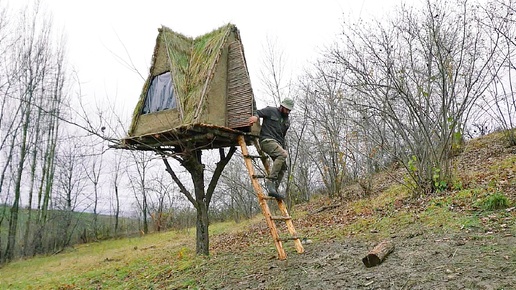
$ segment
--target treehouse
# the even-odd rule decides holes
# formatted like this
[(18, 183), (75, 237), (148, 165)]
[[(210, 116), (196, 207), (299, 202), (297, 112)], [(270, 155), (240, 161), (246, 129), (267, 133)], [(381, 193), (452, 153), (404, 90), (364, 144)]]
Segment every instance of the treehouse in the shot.
[(255, 124), (252, 129), (248, 121), (256, 105), (253, 94), (241, 39), (237, 27), (229, 23), (211, 32), (193, 39), (175, 32), (163, 26), (159, 30), (152, 59), (150, 71), (133, 114), (132, 122), (127, 137), (122, 140), (122, 146), (142, 148), (169, 146), (174, 147), (189, 144), (201, 149), (211, 149), (238, 145), (237, 138), (240, 135), (259, 131)]
[[(305, 251), (297, 234), (282, 198), (277, 200), (282, 216), (278, 217), (272, 215), (266, 202), (267, 198), (257, 179), (266, 177), (255, 173), (252, 158), (259, 157), (264, 165), (265, 172), (269, 172), (268, 157), (259, 149), (259, 156), (253, 156), (248, 153), (247, 144), (252, 143), (258, 148), (256, 134), (260, 130), (258, 121), (251, 127), (248, 120), (256, 107), (239, 31), (234, 25), (229, 24), (194, 39), (174, 32), (166, 27), (161, 27), (157, 37), (149, 75), (145, 83), (134, 112), (132, 121), (128, 134), (117, 148), (161, 151), (165, 150), (182, 151), (176, 158), (191, 175), (194, 185), (194, 193), (189, 192), (176, 176), (165, 155), (162, 155), (167, 170), (197, 210), (197, 253), (208, 254), (208, 205), (215, 188), (211, 183), (216, 184), (224, 168), (239, 145), (254, 189), (274, 240), (280, 259), (286, 259), (286, 254), (275, 225), (275, 220), (284, 221), (291, 236), (287, 240), (293, 240), (299, 254)], [(201, 160), (202, 149), (214, 149), (219, 148), (220, 160), (217, 165), (207, 190), (204, 189), (204, 167)], [(233, 147), (226, 153), (222, 148)]]

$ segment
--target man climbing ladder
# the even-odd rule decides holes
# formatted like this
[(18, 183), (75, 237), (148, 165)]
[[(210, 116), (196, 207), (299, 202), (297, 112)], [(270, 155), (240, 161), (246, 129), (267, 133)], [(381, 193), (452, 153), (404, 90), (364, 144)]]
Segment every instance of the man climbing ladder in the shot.
[(281, 102), (280, 107), (273, 107), (269, 106), (255, 112), (254, 115), (249, 118), (249, 122), (252, 124), (259, 121), (259, 117), (263, 119), (259, 140), (261, 149), (273, 159), (273, 163), (271, 171), (266, 180), (265, 185), (269, 195), (278, 199), (282, 200), (286, 197), (278, 192), (279, 186), (287, 168), (286, 161), (288, 157), (288, 153), (285, 149), (285, 136), (290, 125), (289, 116), (290, 111), (294, 108), (294, 103), (292, 99), (286, 98)]
[[(270, 173), (269, 163), (265, 160), (263, 151), (259, 147), (258, 140), (253, 140), (254, 145), (258, 150), (259, 156), (251, 156), (249, 154), (244, 136), (243, 135), (238, 137), (238, 142), (241, 148), (245, 163), (247, 169), (254, 189), (257, 195), (259, 203), (266, 221), (269, 228), (278, 252), (278, 259), (283, 260), (287, 258), (286, 253), (282, 243), (284, 241), (290, 240), (294, 241), (294, 245), (298, 253), (303, 253), (304, 249), (295, 229), (292, 220), (282, 199), (265, 196), (258, 180), (259, 178), (263, 178), (263, 175), (256, 175), (255, 172), (252, 160), (254, 158), (260, 158), (264, 166), (265, 172)], [(290, 237), (284, 238), (286, 237), (281, 238), (278, 232), (275, 221), (284, 221), (287, 227)], [(267, 203), (267, 200), (275, 200), (281, 213), (281, 216), (272, 216), (271, 212)]]

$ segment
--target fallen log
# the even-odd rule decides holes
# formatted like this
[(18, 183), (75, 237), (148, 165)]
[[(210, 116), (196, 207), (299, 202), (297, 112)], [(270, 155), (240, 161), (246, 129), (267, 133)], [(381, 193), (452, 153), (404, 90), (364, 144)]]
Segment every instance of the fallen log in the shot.
[(394, 245), (391, 241), (385, 240), (384, 240), (373, 248), (362, 260), (365, 266), (369, 268), (378, 265), (383, 262), (383, 261), (394, 249)]

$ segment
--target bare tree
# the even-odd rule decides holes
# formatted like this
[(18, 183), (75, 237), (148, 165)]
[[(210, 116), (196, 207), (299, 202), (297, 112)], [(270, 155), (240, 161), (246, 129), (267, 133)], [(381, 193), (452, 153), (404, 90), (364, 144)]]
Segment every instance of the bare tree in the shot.
[(120, 187), (122, 168), (122, 158), (123, 158), (121, 153), (114, 153), (113, 160), (111, 163), (113, 167), (111, 175), (111, 182), (113, 189), (115, 201), (114, 212), (115, 223), (114, 224), (114, 231), (115, 237), (118, 233), (119, 228), (120, 208)]
[[(40, 184), (38, 191), (38, 203), (37, 205), (39, 212), (37, 219), (37, 224), (39, 233), (38, 236), (39, 241), (35, 243), (41, 246), (41, 233), (44, 229), (47, 217), (47, 212), (50, 205), (53, 188), (54, 177), (56, 168), (55, 164), (57, 147), (59, 142), (60, 128), (62, 115), (62, 111), (65, 106), (65, 96), (64, 89), (66, 70), (64, 63), (65, 55), (63, 49), (58, 49), (55, 53), (55, 63), (51, 72), (49, 72), (49, 83), (46, 83), (41, 89), (42, 93), (47, 91), (49, 94), (48, 98), (38, 106), (38, 110), (44, 108), (46, 119), (43, 123), (42, 132), (44, 132), (42, 139), (44, 145), (41, 149), (42, 163), (41, 167)], [(51, 249), (53, 243), (49, 243)]]
[(56, 186), (57, 194), (55, 201), (56, 206), (63, 214), (63, 221), (61, 225), (61, 234), (62, 240), (60, 242), (62, 248), (70, 245), (74, 231), (78, 222), (74, 220), (74, 214), (77, 208), (87, 198), (83, 195), (87, 190), (87, 184), (88, 178), (81, 165), (85, 163), (87, 156), (85, 148), (81, 144), (81, 139), (70, 136), (71, 140), (75, 140), (74, 144), (70, 146), (63, 146), (57, 160)]
[[(14, 97), (21, 103), (21, 117), (20, 121), (21, 131), (21, 139), (19, 140), (18, 159), (18, 163), (15, 175), (14, 194), (9, 223), (9, 234), (8, 241), (5, 252), (5, 258), (10, 261), (15, 255), (16, 238), (21, 192), (21, 185), (25, 169), (24, 165), (31, 146), (35, 146), (38, 141), (38, 134), (37, 129), (42, 119), (37, 120), (37, 125), (32, 118), (36, 106), (40, 105), (45, 95), (43, 88), (47, 85), (46, 81), (47, 75), (51, 73), (51, 54), (50, 33), (51, 25), (43, 20), (41, 23), (38, 23), (38, 11), (39, 7), (36, 4), (32, 15), (22, 14), (20, 30), (22, 36), (15, 47), (14, 52), (19, 64), (22, 68), (18, 77)], [(37, 161), (34, 156), (33, 162)], [(32, 172), (34, 177), (35, 170)], [(35, 169), (35, 163), (32, 168)], [(39, 28), (40, 24), (43, 28)]]
[(150, 189), (148, 180), (147, 180), (149, 172), (151, 171), (153, 155), (149, 155), (153, 152), (143, 151), (137, 151), (135, 152), (131, 151), (134, 163), (134, 168), (137, 172), (128, 172), (130, 184), (133, 190), (138, 206), (141, 216), (142, 224), (143, 228), (142, 232), (146, 235), (149, 231), (148, 218), (149, 218), (148, 197)]
[(166, 227), (166, 217), (173, 204), (172, 203), (171, 195), (175, 195), (174, 194), (173, 182), (172, 184), (169, 179), (166, 178), (163, 171), (158, 171), (153, 174), (149, 181), (149, 193), (148, 210), (149, 214), (152, 219), (154, 227), (154, 230), (159, 232)]
[(205, 188), (205, 167), (202, 160), (202, 151), (199, 149), (192, 148), (187, 145), (179, 152), (170, 156), (180, 163), (189, 173), (192, 179), (193, 187), (193, 193), (183, 184), (168, 161), (166, 153), (162, 153), (162, 158), (168, 172), (179, 187), (180, 191), (190, 202), (195, 208), (197, 213), (196, 226), (196, 254), (209, 255), (209, 234), (208, 230), (209, 224), (209, 218), (208, 211), (211, 200), (219, 179), (224, 169), (236, 150), (236, 147), (231, 147), (226, 154), (224, 148), (219, 148), (219, 160), (207, 188)]
[(311, 141), (305, 141), (305, 143), (313, 144), (308, 150), (311, 154), (312, 161), (317, 169), (325, 187), (330, 196), (340, 196), (342, 187), (349, 177), (347, 165), (351, 155), (347, 152), (349, 140), (348, 136), (350, 128), (348, 121), (347, 112), (343, 102), (343, 84), (338, 79), (339, 72), (330, 70), (321, 63), (314, 67), (315, 73), (307, 73), (305, 81), (302, 85), (304, 89), (303, 100), (299, 103), (306, 119), (306, 130), (309, 134)]
[(9, 195), (10, 190), (9, 179), (10, 174), (9, 169), (12, 165), (15, 150), (16, 138), (21, 127), (18, 121), (20, 117), (22, 106), (20, 102), (13, 102), (12, 97), (16, 79), (19, 74), (20, 68), (14, 64), (12, 60), (11, 47), (15, 45), (15, 41), (8, 18), (7, 11), (2, 5), (0, 12), (0, 55), (1, 59), (0, 64), (0, 126), (0, 151), (6, 155), (1, 157), (0, 194), (3, 204), (0, 217), (0, 263), (5, 261), (2, 243), (2, 229), (4, 229), (3, 223), (7, 220), (7, 207), (10, 198)]
[(483, 10), (486, 16), (481, 20), (484, 28), (488, 33), (490, 42), (498, 45), (500, 53), (503, 56), (496, 62), (490, 64), (487, 68), (494, 78), (494, 83), (488, 89), (478, 102), (476, 107), (472, 109), (474, 118), (473, 129), (475, 134), (485, 134), (490, 129), (503, 129), (506, 133), (509, 144), (516, 145), (516, 133), (511, 129), (515, 127), (516, 123), (516, 92), (514, 86), (514, 76), (516, 49), (516, 19), (515, 15), (516, 11), (514, 0), (496, 0), (485, 4)]
[[(38, 205), (49, 201), (52, 190), (55, 155), (59, 131), (59, 118), (64, 101), (63, 86), (65, 81), (64, 54), (61, 42), (55, 43), (52, 38), (52, 23), (38, 4), (25, 6), (18, 18), (12, 18), (12, 23), (0, 22), (1, 27), (8, 27), (17, 33), (0, 35), (2, 42), (0, 50), (5, 58), (1, 68), (0, 89), (3, 95), (1, 106), (2, 116), (0, 126), (2, 133), (1, 148), (3, 153), (9, 153), (2, 160), (2, 175), (0, 183), (0, 193), (6, 188), (12, 190), (13, 195), (7, 199), (10, 203), (10, 210), (7, 243), (2, 261), (9, 261), (19, 254), (32, 254), (30, 238), (31, 228), (33, 220), (32, 210), (34, 191), (38, 192)], [(23, 196), (27, 196), (29, 209), (26, 223), (20, 226), (20, 210)], [(24, 247), (23, 251), (17, 234), (24, 231), (23, 238)], [(7, 177), (13, 182), (5, 186), (4, 181)], [(38, 211), (37, 222), (42, 220), (40, 211)]]
[(265, 55), (263, 61), (263, 69), (260, 73), (260, 78), (261, 82), (265, 88), (265, 94), (272, 98), (274, 105), (279, 106), (282, 99), (290, 95), (291, 87), (291, 82), (285, 79), (286, 75), (285, 69), (286, 67), (286, 61), (283, 50), (279, 49), (279, 45), (276, 39), (267, 38), (265, 50)]
[(99, 200), (101, 197), (101, 192), (102, 187), (101, 180), (103, 165), (103, 156), (102, 151), (104, 150), (102, 143), (91, 147), (93, 151), (90, 154), (89, 162), (83, 163), (83, 168), (86, 173), (88, 179), (91, 183), (93, 190), (93, 235), (95, 239), (98, 239), (99, 232), (98, 219), (99, 212), (98, 211)]
[(221, 206), (225, 210), (230, 214), (231, 218), (238, 222), (243, 218), (250, 218), (259, 212), (259, 209), (256, 195), (248, 177), (241, 173), (247, 171), (243, 162), (241, 162), (242, 158), (237, 158), (237, 160), (234, 159), (228, 163), (220, 179), (218, 187), (218, 194), (215, 199)]
[(442, 189), (451, 183), (451, 174), (449, 157), (459, 150), (463, 139), (463, 133), (471, 108), (493, 82), (493, 78), (488, 69), (490, 65), (497, 63), (502, 56), (499, 52), (499, 38), (489, 41), (480, 21), (484, 16), (476, 5), (463, 1), (456, 3), (441, 1), (426, 1), (423, 9), (419, 10), (405, 6), (400, 7), (387, 22), (373, 21), (369, 23), (362, 22), (344, 26), (342, 43), (329, 51), (326, 62), (343, 68), (338, 80), (349, 88), (343, 102), (356, 113), (352, 114), (355, 125), (377, 128), (387, 128), (397, 138), (391, 139), (386, 136), (378, 136), (375, 129), (367, 137), (368, 143), (387, 151), (407, 168), (417, 189), (422, 192)]

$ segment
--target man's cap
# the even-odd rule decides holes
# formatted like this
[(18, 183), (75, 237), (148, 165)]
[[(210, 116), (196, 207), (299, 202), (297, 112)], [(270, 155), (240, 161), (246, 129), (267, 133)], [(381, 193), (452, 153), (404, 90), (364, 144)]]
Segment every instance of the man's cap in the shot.
[(289, 98), (285, 98), (281, 103), (281, 107), (282, 106), (287, 109), (289, 110), (293, 110), (294, 106), (294, 102), (293, 100)]

